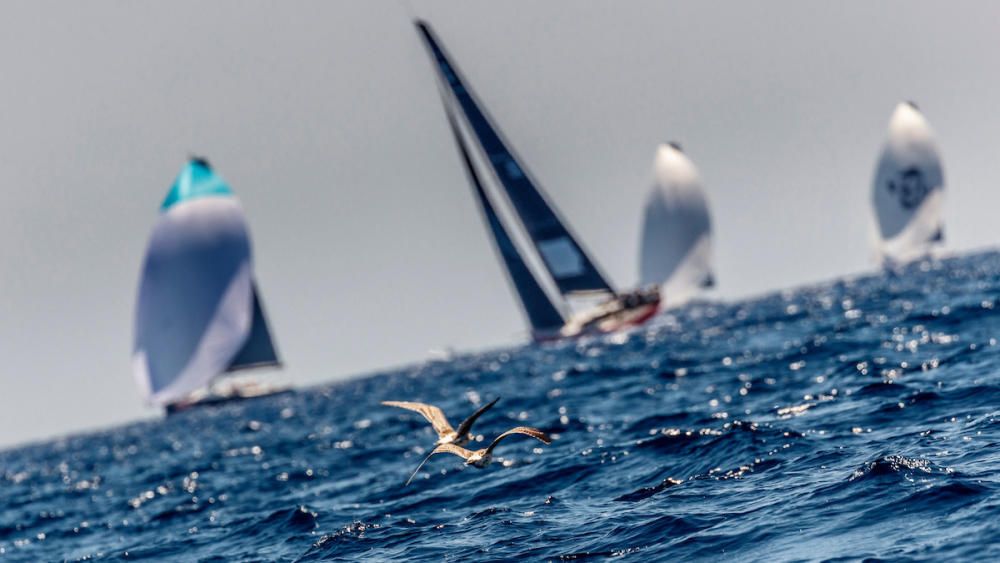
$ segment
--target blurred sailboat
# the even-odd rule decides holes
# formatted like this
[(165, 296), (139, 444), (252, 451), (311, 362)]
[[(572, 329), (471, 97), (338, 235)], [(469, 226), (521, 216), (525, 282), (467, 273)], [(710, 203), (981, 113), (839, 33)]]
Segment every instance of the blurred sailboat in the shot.
[(640, 283), (644, 286), (660, 286), (664, 307), (675, 307), (685, 303), (705, 290), (715, 285), (711, 264), (711, 223), (707, 199), (698, 173), (694, 165), (677, 143), (665, 143), (658, 147), (654, 163), (654, 185), (645, 202), (639, 259)]
[(873, 187), (873, 201), (877, 232), (876, 251), (880, 263), (901, 264), (926, 256), (944, 240), (942, 219), (944, 179), (940, 156), (929, 124), (913, 102), (904, 102), (897, 106), (890, 120), (887, 139), (876, 169)]
[[(531, 326), (533, 340), (538, 341), (613, 331), (643, 323), (655, 314), (659, 306), (659, 295), (657, 287), (620, 294), (611, 286), (557, 213), (481, 106), (457, 68), (452, 63), (427, 23), (418, 21), (416, 25), (438, 71), (444, 106), (468, 176), (501, 258)], [(486, 163), (512, 206), (511, 213), (517, 218), (557, 293), (560, 303), (556, 304), (522, 254), (496, 208), (498, 198), (490, 196), (476, 167), (475, 158), (465, 141), (458, 113), (463, 116), (469, 135), (477, 141), (482, 161)], [(571, 308), (586, 307), (574, 313)]]
[(163, 203), (149, 242), (143, 264), (136, 309), (133, 369), (136, 382), (147, 401), (173, 412), (190, 406), (260, 396), (280, 391), (254, 382), (222, 381), (220, 375), (244, 369), (280, 365), (253, 275), (250, 239), (243, 210), (229, 186), (204, 159), (192, 158), (180, 173)]

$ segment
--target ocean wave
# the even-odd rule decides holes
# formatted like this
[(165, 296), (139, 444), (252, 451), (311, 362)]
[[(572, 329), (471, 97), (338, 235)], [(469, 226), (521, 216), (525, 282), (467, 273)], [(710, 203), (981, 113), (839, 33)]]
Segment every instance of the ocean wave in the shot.
[[(0, 452), (0, 560), (158, 559), (163, 560), (580, 560), (624, 557), (635, 559), (997, 559), (993, 528), (1000, 509), (1000, 410), (1000, 308), (1000, 254), (986, 253), (774, 293), (735, 303), (696, 302), (664, 314), (644, 329), (624, 335), (463, 355), (254, 401), (230, 404)], [(380, 405), (382, 400), (420, 400), (439, 405), (454, 423), (496, 396), (502, 400), (476, 423), (474, 450), (511, 426), (536, 425), (556, 438), (547, 446), (530, 439), (504, 441), (492, 465), (480, 470), (451, 455), (435, 455), (406, 487), (407, 478), (432, 449), (436, 436), (420, 415)]]

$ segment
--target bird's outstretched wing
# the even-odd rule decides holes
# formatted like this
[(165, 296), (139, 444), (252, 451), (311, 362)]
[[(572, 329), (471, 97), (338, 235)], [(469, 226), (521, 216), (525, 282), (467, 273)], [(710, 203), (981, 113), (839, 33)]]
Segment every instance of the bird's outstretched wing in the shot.
[(451, 453), (467, 460), (474, 452), (459, 446), (452, 444), (440, 444), (432, 451), (430, 455), (441, 453)]
[(434, 429), (440, 436), (454, 431), (441, 409), (435, 406), (423, 403), (415, 402), (389, 401), (382, 401), (383, 405), (396, 407), (418, 412), (427, 420), (431, 423)]
[(551, 444), (551, 438), (545, 433), (537, 429), (530, 427), (516, 427), (499, 435), (486, 449), (486, 453), (492, 453), (493, 449), (497, 446), (500, 441), (509, 436), (516, 434), (523, 434), (534, 438), (546, 444)]
[(478, 418), (497, 403), (500, 399), (498, 396), (496, 399), (480, 408), (462, 422), (456, 431), (459, 437), (463, 437), (470, 433), (472, 427)]

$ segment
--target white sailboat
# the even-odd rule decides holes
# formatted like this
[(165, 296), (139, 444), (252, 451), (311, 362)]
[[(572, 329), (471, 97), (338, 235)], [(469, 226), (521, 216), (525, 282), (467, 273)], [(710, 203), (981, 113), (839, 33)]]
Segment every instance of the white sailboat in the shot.
[(715, 284), (711, 264), (711, 224), (708, 203), (698, 171), (677, 143), (664, 143), (657, 148), (654, 164), (654, 184), (645, 202), (643, 223), (640, 243), (639, 270), (640, 283), (644, 286), (660, 286), (664, 308), (681, 306)]
[(944, 181), (941, 159), (929, 124), (913, 102), (904, 102), (897, 106), (889, 123), (888, 136), (877, 166), (873, 186), (873, 204), (877, 230), (876, 251), (880, 263), (901, 264), (926, 256), (943, 241), (943, 222), (942, 218)]
[(248, 368), (280, 365), (265, 317), (253, 274), (250, 239), (243, 210), (230, 188), (205, 160), (195, 157), (183, 169), (163, 202), (146, 251), (136, 306), (133, 370), (137, 385), (148, 403), (165, 407), (169, 413), (192, 405), (269, 394), (276, 390), (256, 385), (215, 385), (222, 374)]

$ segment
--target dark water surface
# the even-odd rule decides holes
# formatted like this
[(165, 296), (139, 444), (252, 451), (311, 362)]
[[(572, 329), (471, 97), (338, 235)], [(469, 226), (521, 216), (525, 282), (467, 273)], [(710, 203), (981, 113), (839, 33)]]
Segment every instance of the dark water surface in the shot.
[[(247, 403), (197, 411), (0, 453), (0, 560), (62, 560), (140, 559), (230, 561), (259, 560), (444, 560), (625, 558), (638, 561), (673, 559), (1000, 559), (1000, 310), (1000, 254), (990, 253), (913, 266), (901, 273), (845, 280), (732, 304), (695, 304), (658, 320), (658, 326), (627, 335), (469, 356)], [(403, 483), (434, 441), (430, 427), (415, 414), (378, 405), (382, 399), (422, 400), (439, 404), (455, 422), (495, 395), (503, 398), (475, 429), (488, 438), (519, 423), (537, 426), (558, 437), (549, 448), (527, 437), (514, 437), (497, 448), (500, 459), (485, 470), (464, 467), (456, 456), (434, 456), (408, 488)]]

